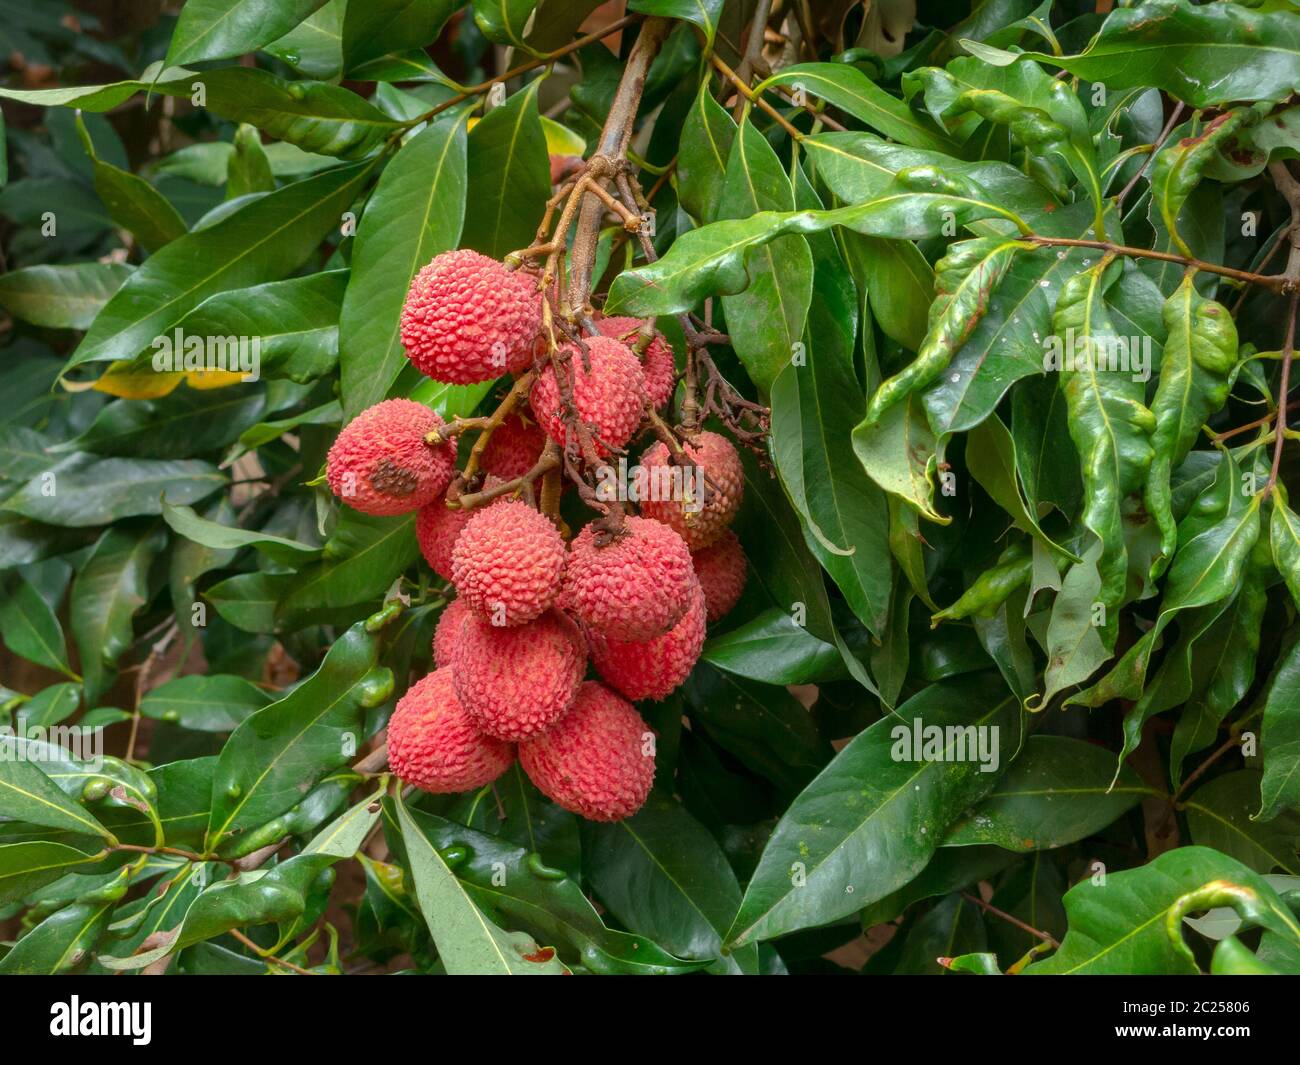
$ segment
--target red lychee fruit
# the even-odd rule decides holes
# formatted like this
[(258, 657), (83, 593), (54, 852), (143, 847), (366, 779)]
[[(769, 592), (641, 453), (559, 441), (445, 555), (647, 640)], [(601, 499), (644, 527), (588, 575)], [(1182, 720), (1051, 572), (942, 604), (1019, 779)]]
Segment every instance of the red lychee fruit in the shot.
[(703, 593), (696, 585), (691, 604), (682, 619), (667, 633), (644, 642), (619, 641), (604, 637), (594, 630), (585, 629), (594, 667), (609, 685), (633, 701), (646, 699), (661, 700), (677, 688), (689, 675), (700, 655), (705, 637), (706, 616)]
[(692, 554), (694, 569), (704, 595), (708, 622), (712, 623), (729, 613), (740, 599), (747, 578), (747, 561), (739, 540), (732, 530), (726, 529), (713, 544)]
[(443, 668), (435, 671), (413, 685), (399, 701), (388, 725), (388, 755), (390, 767), (400, 780), (428, 792), (440, 793), (459, 792), (481, 787), (495, 780), (514, 761), (514, 751), (510, 744), (480, 734), (455, 693), (451, 670)]
[(445, 580), (452, 581), (452, 552), (456, 541), (472, 513), (460, 508), (448, 508), (444, 498), (440, 497), (419, 510), (416, 521), (416, 536), (422, 555), (434, 571)]
[(546, 433), (541, 427), (516, 415), (511, 415), (492, 434), (480, 458), (480, 468), (506, 482), (520, 477), (529, 472), (536, 463), (546, 442)]
[(425, 443), (424, 436), (444, 424), (441, 417), (421, 404), (408, 399), (389, 399), (364, 410), (340, 432), (327, 456), (327, 481), (333, 493), (352, 508), (367, 514), (383, 516), (402, 514), (425, 506), (446, 489), (454, 473), (455, 445), (447, 441), (434, 447)]
[(510, 363), (526, 352), (529, 358), (541, 327), (541, 298), (532, 274), (507, 269), (504, 264), (470, 249), (441, 253), (419, 271), (412, 280), (400, 317), (400, 336), (408, 358), (424, 374), (436, 380), (460, 384), (491, 380), (505, 373)]
[[(647, 401), (644, 377), (640, 362), (629, 347), (613, 339), (598, 336), (585, 339), (590, 370), (584, 369), (583, 355), (574, 344), (564, 344), (559, 353), (570, 356), (564, 372), (572, 375), (574, 404), (578, 418), (587, 423), (598, 455), (607, 455), (610, 448), (621, 448), (631, 437), (642, 420)], [(566, 428), (561, 413), (561, 391), (552, 365), (544, 367), (531, 391), (531, 404), (538, 421), (549, 436), (562, 445), (566, 444)]]
[(681, 619), (690, 605), (697, 583), (689, 550), (680, 536), (665, 524), (630, 515), (624, 520), (623, 533), (606, 545), (598, 547), (595, 525), (586, 525), (571, 543), (562, 595), (565, 609), (577, 615), (583, 623), (605, 636), (624, 641), (642, 641), (667, 632)]
[(519, 746), (520, 761), (532, 782), (549, 798), (562, 807), (592, 821), (617, 821), (635, 814), (645, 802), (653, 783), (655, 769), (653, 734), (632, 705), (596, 681), (583, 683), (571, 710), (551, 730)]
[(432, 644), (434, 667), (440, 669), (451, 667), (454, 648), (459, 640), (465, 619), (471, 614), (462, 599), (455, 598), (443, 610), (436, 625)]
[(686, 468), (674, 466), (666, 444), (657, 441), (642, 457), (634, 481), (642, 515), (669, 525), (683, 537), (693, 552), (714, 543), (735, 517), (743, 497), (744, 470), (735, 448), (725, 437), (706, 431), (697, 434), (683, 449), (694, 465)]
[[(641, 357), (645, 386), (648, 397), (656, 408), (662, 408), (672, 396), (676, 367), (673, 349), (663, 334), (656, 330)], [(634, 349), (644, 320), (631, 317), (607, 317), (598, 319), (595, 324), (601, 335), (616, 339)]]
[(470, 614), (464, 619), (459, 638), (451, 650), (456, 691), (480, 730), (501, 740), (523, 740), (550, 728), (570, 707), (585, 673), (587, 654), (585, 643), (576, 625), (561, 613), (550, 611), (526, 625), (502, 628), (489, 625)]
[(473, 512), (455, 542), (452, 557), (452, 579), (460, 595), (476, 617), (496, 626), (514, 626), (533, 620), (550, 607), (560, 588), (565, 561), (565, 544), (553, 522), (521, 500), (501, 499)]

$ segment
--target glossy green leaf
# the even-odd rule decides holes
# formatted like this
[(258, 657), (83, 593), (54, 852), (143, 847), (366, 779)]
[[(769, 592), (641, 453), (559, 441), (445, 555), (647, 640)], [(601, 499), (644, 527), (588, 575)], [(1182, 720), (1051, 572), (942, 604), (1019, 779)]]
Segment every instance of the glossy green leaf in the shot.
[(15, 573), (9, 576), (0, 587), (4, 590), (0, 598), (0, 634), (9, 650), (20, 657), (69, 676), (75, 676), (70, 666), (62, 628), (54, 610), (23, 575)]
[(263, 0), (189, 0), (182, 9), (171, 39), (166, 59), (166, 65), (233, 57), (254, 50), (284, 35), (322, 6), (326, 0), (290, 0), (286, 3)]
[(1094, 974), (1120, 973), (1143, 975), (1193, 974), (1198, 970), (1181, 925), (1183, 916), (1218, 905), (1230, 905), (1253, 924), (1260, 925), (1294, 943), (1300, 943), (1300, 925), (1269, 885), (1234, 859), (1208, 848), (1191, 846), (1168, 851), (1142, 867), (1083, 880), (1067, 893), (1064, 900), (1070, 928), (1058, 951), (1050, 959), (1028, 966), (1025, 975)]
[(229, 675), (210, 674), (178, 677), (149, 691), (140, 702), (140, 712), (146, 716), (175, 723), (184, 728), (212, 732), (231, 732), (252, 713), (267, 705), (272, 698), (245, 678)]
[[(984, 674), (933, 685), (898, 708), (896, 717), (887, 717), (858, 735), (808, 786), (784, 814), (770, 838), (727, 939), (734, 945), (765, 939), (846, 916), (900, 888), (923, 869), (950, 824), (995, 785), (997, 772), (985, 772), (967, 745), (983, 725), (990, 756), (1009, 758), (1019, 741), (1017, 700), (1006, 692), (1000, 680)], [(940, 728), (936, 760), (912, 761), (913, 721)], [(955, 760), (959, 737), (964, 760)], [(944, 739), (946, 726), (959, 726)], [(894, 734), (900, 727), (906, 738)]]
[(409, 859), (414, 893), (438, 950), (440, 959), (449, 975), (557, 975), (566, 971), (551, 948), (541, 948), (527, 935), (505, 931), (488, 919), (475, 903), (466, 886), (460, 881), (449, 862), (415, 820), (400, 797), (396, 802), (396, 814)]
[[(211, 815), (207, 834), (208, 846), (214, 847), (289, 810), (301, 797), (304, 790), (331, 770), (349, 762), (359, 746), (363, 711), (391, 695), (392, 675), (386, 670), (376, 668), (376, 638), (358, 623), (334, 642), (317, 672), (283, 698), (253, 713), (234, 731), (222, 751), (213, 779)], [(243, 850), (248, 841), (235, 841), (234, 848)]]
[(590, 859), (586, 873), (598, 897), (625, 926), (682, 958), (717, 959), (714, 969), (719, 972), (756, 974), (757, 950), (752, 945), (721, 954), (724, 932), (735, 915), (742, 896), (735, 877), (715, 839), (673, 798), (654, 794), (635, 816), (613, 824), (589, 823), (586, 827)]
[(454, 248), (459, 241), (465, 209), (466, 175), (466, 110), (450, 113), (406, 143), (385, 170), (359, 224), (350, 275), (339, 321), (339, 343), (344, 412), (348, 419), (385, 397), (406, 361), (399, 334), (399, 311), (413, 275), (437, 254)]
[(264, 197), (245, 203), (219, 221), (174, 241), (149, 258), (107, 302), (69, 361), (69, 367), (93, 361), (133, 359), (208, 297), (216, 293), (277, 280), (294, 272), (334, 227), (360, 191), (374, 164), (360, 164), (330, 171), (292, 183)]
[(1156, 86), (1198, 108), (1234, 100), (1281, 100), (1300, 86), (1300, 30), (1286, 11), (1264, 13), (1233, 4), (1192, 5), (1174, 0), (1148, 0), (1140, 6), (1113, 10), (1086, 51), (1072, 57), (1029, 52), (1016, 54), (976, 43), (963, 42), (971, 53), (987, 62), (1006, 65), (1021, 59), (1031, 59), (1065, 69), (1089, 82), (1105, 82), (1108, 87)]
[(532, 243), (551, 191), (548, 151), (537, 102), (542, 79), (534, 79), (479, 121), (468, 136), (465, 183), (474, 193), (465, 213), (462, 244), (499, 259)]
[(63, 265), (37, 265), (10, 271), (0, 275), (0, 304), (15, 317), (42, 327), (84, 329), (88, 327), (100, 310), (133, 272), (133, 267), (124, 263), (76, 263)]
[(1008, 850), (1022, 852), (1051, 849), (1081, 840), (1105, 828), (1146, 796), (1156, 794), (1125, 766), (1113, 784), (1114, 760), (1110, 753), (1100, 746), (1066, 737), (1041, 735), (1030, 737), (1010, 768), (1000, 778), (995, 788), (947, 833), (943, 846), (966, 846), (993, 844)]

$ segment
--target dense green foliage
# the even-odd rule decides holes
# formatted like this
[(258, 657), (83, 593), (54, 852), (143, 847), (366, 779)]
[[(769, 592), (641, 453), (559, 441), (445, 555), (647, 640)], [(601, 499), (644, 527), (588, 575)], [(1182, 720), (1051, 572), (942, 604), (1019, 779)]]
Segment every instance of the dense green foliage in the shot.
[[(1078, 0), (983, 0), (967, 15), (941, 2), (879, 5), (630, 0), (628, 19), (553, 0), (190, 0), (147, 25), (100, 25), (70, 4), (0, 0), (0, 52), (25, 59), (5, 81), (0, 297), (0, 725), (0, 834), (0, 971), (342, 972), (867, 973), (1300, 972), (1300, 534), (1298, 445), (1286, 445), (1300, 250), (1300, 14), (1288, 0), (1243, 4), (1158, 0), (1100, 15)], [(746, 399), (770, 407), (770, 434), (749, 451), (740, 534), (750, 583), (681, 691), (638, 708), (658, 733), (656, 790), (625, 822), (587, 823), (542, 798), (517, 767), (477, 794), (405, 797), (375, 752), (396, 699), (430, 668), (430, 638), (448, 591), (418, 557), (413, 515), (373, 518), (339, 505), (319, 476), (338, 427), (385, 396), (410, 396), (448, 416), (490, 412), (504, 387), (438, 385), (407, 365), (397, 320), (412, 274), (439, 252), (466, 246), (499, 258), (532, 244), (565, 156), (591, 156), (630, 99), (630, 159), (656, 221), (647, 249), (609, 213), (594, 245), (570, 251), (605, 312), (655, 317), (686, 367), (686, 326), (712, 326), (711, 366)], [(159, 361), (158, 337), (257, 338), (259, 378)], [(636, 40), (656, 27), (662, 40), (642, 87), (623, 76)], [(32, 730), (65, 724), (104, 739), (101, 761)], [(767, 47), (747, 49), (756, 12), (773, 9)], [(912, 724), (943, 727), (937, 745), (912, 747)]]

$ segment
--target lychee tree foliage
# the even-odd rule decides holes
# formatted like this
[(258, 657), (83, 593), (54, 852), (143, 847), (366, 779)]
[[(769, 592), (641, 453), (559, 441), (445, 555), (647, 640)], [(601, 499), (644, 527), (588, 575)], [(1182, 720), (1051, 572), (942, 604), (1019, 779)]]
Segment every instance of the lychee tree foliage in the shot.
[[(0, 747), (0, 972), (806, 973), (1300, 972), (1300, 527), (1289, 403), (1300, 275), (1300, 16), (1292, 4), (1153, 1), (1099, 15), (1085, 2), (825, 4), (768, 0), (459, 3), (454, 0), (189, 0), (158, 19), (104, 24), (64, 4), (7, 5), (3, 219), (0, 510), (5, 731)], [(705, 474), (693, 506), (608, 493), (638, 465)], [(213, 337), (258, 341), (257, 380), (212, 365)], [(63, 724), (104, 740), (102, 760), (74, 745)]]

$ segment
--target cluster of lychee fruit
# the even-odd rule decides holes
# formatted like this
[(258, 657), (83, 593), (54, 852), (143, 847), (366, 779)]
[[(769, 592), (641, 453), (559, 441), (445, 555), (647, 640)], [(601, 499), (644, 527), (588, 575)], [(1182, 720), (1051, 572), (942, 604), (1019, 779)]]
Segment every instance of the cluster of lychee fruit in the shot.
[[(654, 735), (631, 703), (665, 698), (685, 680), (701, 654), (706, 625), (732, 610), (744, 588), (747, 561), (730, 525), (741, 503), (744, 468), (727, 438), (705, 430), (689, 434), (674, 457), (662, 439), (646, 450), (636, 471), (640, 514), (626, 514), (614, 526), (586, 524), (566, 543), (567, 528), (513, 491), (468, 510), (446, 492), (456, 478), (457, 444), (437, 433), (445, 424), (437, 414), (411, 399), (390, 399), (365, 410), (343, 429), (328, 455), (327, 480), (336, 496), (363, 513), (388, 516), (418, 510), (416, 533), (423, 557), (458, 593), (439, 618), (433, 643), (434, 671), (412, 686), (398, 703), (388, 727), (389, 764), (400, 780), (430, 792), (459, 792), (490, 784), (517, 758), (537, 789), (561, 806), (591, 820), (616, 821), (637, 812), (654, 779)], [(597, 318), (597, 334), (559, 348), (568, 379), (563, 390), (542, 334), (542, 301), (535, 276), (466, 249), (441, 254), (415, 275), (401, 315), (401, 339), (410, 362), (435, 380), (464, 384), (537, 371), (528, 395), (531, 419), (513, 413), (494, 429), (478, 461), (490, 487), (517, 480), (534, 470), (549, 440), (562, 447), (580, 422), (599, 459), (623, 450), (644, 426), (648, 411), (669, 403), (677, 383), (673, 348), (659, 332), (638, 343), (649, 326), (632, 318)], [(657, 494), (651, 486), (676, 484), (668, 467), (687, 463), (700, 474), (693, 492)]]

